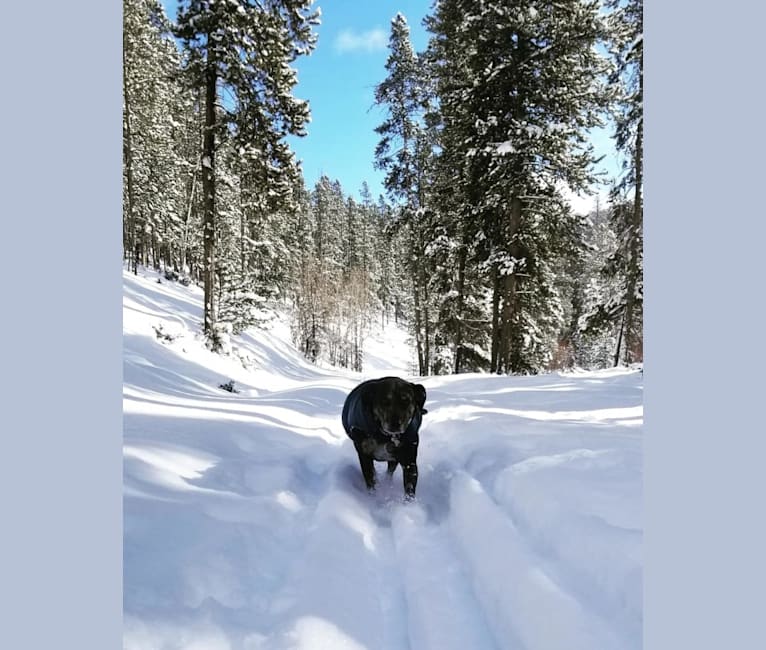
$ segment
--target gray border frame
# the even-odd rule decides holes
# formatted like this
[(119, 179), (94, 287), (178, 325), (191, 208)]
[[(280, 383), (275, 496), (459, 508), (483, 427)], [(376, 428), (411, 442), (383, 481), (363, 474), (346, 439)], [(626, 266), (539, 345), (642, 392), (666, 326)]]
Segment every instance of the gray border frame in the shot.
[[(5, 141), (2, 153), (2, 202), (4, 251), (0, 263), (5, 285), (0, 335), (4, 341), (2, 507), (4, 528), (0, 569), (5, 616), (0, 631), (0, 647), (121, 647), (121, 404), (120, 395), (121, 9), (117, 3), (48, 3), (44, 5), (17, 3), (4, 7), (5, 34), (0, 46), (5, 89), (0, 115)], [(762, 241), (761, 153), (764, 144), (760, 31), (766, 10), (756, 4), (739, 2), (707, 12), (699, 3), (646, 3), (646, 423), (645, 648), (757, 648), (764, 644), (762, 601), (766, 578), (764, 505), (766, 444), (762, 433), (763, 325), (760, 316)]]
[(651, 2), (646, 2), (645, 76), (646, 154), (645, 266), (646, 304), (645, 335), (645, 495), (644, 648), (706, 649), (766, 647), (766, 633), (763, 627), (763, 586), (766, 581), (766, 470), (766, 439), (763, 435), (763, 322), (760, 307), (763, 247), (762, 153), (764, 149), (762, 86), (762, 5), (742, 2), (712, 5), (694, 2)]
[(10, 3), (3, 7), (4, 33), (0, 45), (3, 87), (0, 115), (3, 137), (0, 172), (3, 253), (0, 264), (4, 284), (0, 339), (4, 342), (2, 368), (3, 436), (1, 484), (3, 527), (0, 566), (3, 622), (0, 626), (0, 648), (117, 648), (122, 646), (121, 277), (121, 5), (117, 3)]

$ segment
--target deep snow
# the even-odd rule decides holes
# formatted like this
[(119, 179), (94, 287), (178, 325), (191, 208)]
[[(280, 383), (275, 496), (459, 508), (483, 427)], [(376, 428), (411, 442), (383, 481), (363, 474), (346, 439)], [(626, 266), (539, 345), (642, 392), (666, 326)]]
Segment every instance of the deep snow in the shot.
[[(312, 366), (293, 349), (285, 322), (235, 338), (235, 353), (227, 358), (207, 352), (196, 333), (202, 312), (202, 290), (162, 280), (153, 272), (141, 269), (138, 278), (124, 271), (124, 648), (129, 649), (395, 650), (506, 649), (541, 650), (636, 650), (642, 647), (642, 375), (627, 369), (520, 377), (469, 375), (423, 378), (428, 394), (420, 446), (417, 502), (402, 502), (401, 469), (373, 495), (366, 494), (353, 447), (341, 428), (340, 413), (345, 396), (361, 379), (395, 373), (412, 378), (413, 362), (403, 332), (392, 326), (369, 341), (364, 374)], [(175, 340), (161, 342), (154, 332), (159, 326)], [(217, 387), (230, 379), (239, 393), (229, 393)]]

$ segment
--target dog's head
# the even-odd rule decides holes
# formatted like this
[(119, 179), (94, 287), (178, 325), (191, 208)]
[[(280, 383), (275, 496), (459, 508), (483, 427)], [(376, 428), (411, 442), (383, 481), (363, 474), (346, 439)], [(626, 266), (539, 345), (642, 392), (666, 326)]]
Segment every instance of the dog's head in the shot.
[(426, 390), (422, 385), (411, 383), (396, 377), (385, 377), (371, 384), (364, 397), (365, 405), (370, 411), (384, 433), (388, 435), (400, 435), (406, 430), (416, 413), (425, 413), (424, 405), (426, 398)]

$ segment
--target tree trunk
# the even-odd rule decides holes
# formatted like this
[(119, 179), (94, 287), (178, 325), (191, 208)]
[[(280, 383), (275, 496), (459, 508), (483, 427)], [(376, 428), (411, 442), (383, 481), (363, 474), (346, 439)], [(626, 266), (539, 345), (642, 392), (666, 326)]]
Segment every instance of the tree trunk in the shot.
[(614, 357), (614, 367), (618, 366), (619, 364), (620, 353), (625, 325), (627, 309), (626, 307), (623, 312), (623, 317), (621, 322), (621, 326), (619, 332), (617, 345)]
[(423, 294), (423, 301), (422, 305), (423, 315), (424, 354), (424, 361), (425, 371), (423, 376), (429, 375), (431, 371), (431, 351), (430, 342), (433, 337), (430, 330), (429, 301), (429, 296), (428, 292), (427, 279), (425, 275), (425, 270), (421, 268), (421, 278)]
[(458, 252), (457, 302), (456, 306), (455, 345), (454, 364), (453, 371), (455, 375), (462, 371), (463, 319), (466, 262), (467, 252), (467, 243), (465, 233), (465, 229), (463, 226), (463, 232), (461, 246)]
[(216, 122), (215, 107), (217, 96), (217, 72), (213, 54), (209, 52), (206, 73), (205, 98), (205, 126), (203, 142), (202, 162), (203, 218), (203, 264), (204, 286), (204, 332), (207, 337), (212, 336), (216, 319), (215, 304), (215, 249), (215, 168), (214, 164), (215, 144), (215, 128)]
[(413, 276), (412, 284), (415, 319), (415, 335), (420, 377), (425, 375), (425, 361), (422, 337), (422, 318), (418, 282), (415, 276)]
[(641, 120), (638, 125), (636, 138), (634, 164), (635, 168), (635, 186), (633, 208), (631, 218), (630, 257), (628, 269), (628, 279), (625, 316), (625, 363), (630, 365), (634, 360), (633, 355), (635, 347), (634, 331), (635, 292), (640, 269), (638, 247), (639, 235), (641, 231), (642, 211), (641, 185), (642, 181), (642, 134), (643, 124)]
[[(421, 376), (429, 375), (432, 370), (432, 363), (431, 342), (433, 338), (430, 325), (428, 278), (425, 266), (425, 256), (424, 229), (422, 223), (417, 222), (418, 242), (418, 255), (416, 262), (420, 276), (423, 295), (422, 309), (423, 315), (424, 341), (424, 371)], [(416, 136), (414, 144), (414, 156), (415, 164), (417, 209), (424, 214), (425, 202), (423, 175), (423, 166), (421, 157), (420, 138)], [(417, 219), (418, 210), (415, 211), (413, 218)]]
[(243, 280), (245, 276), (246, 256), (245, 235), (245, 208), (242, 199), (242, 193), (240, 193), (240, 273)]
[(500, 345), (499, 364), (498, 373), (509, 374), (513, 371), (511, 359), (512, 355), (513, 321), (515, 314), (516, 284), (516, 277), (514, 272), (505, 276), (503, 284), (503, 305), (501, 313)]
[(161, 271), (161, 247), (157, 239), (155, 229), (153, 226), (151, 236), (152, 263), (156, 271)]
[[(503, 285), (504, 292), (503, 299), (503, 306), (501, 314), (501, 336), (498, 372), (509, 374), (520, 369), (520, 351), (515, 349), (513, 345), (514, 329), (514, 324), (518, 322), (518, 307), (517, 302), (518, 276), (514, 265), (513, 271), (505, 277)], [(511, 210), (508, 236), (511, 243), (509, 247), (509, 253), (516, 260), (520, 259), (522, 252), (520, 246), (514, 241), (520, 228), (522, 201), (517, 197), (512, 197), (511, 202)]]
[(492, 315), (491, 336), (491, 350), (490, 373), (499, 373), (499, 357), (500, 335), (500, 328), (499, 324), (500, 318), (500, 299), (501, 289), (499, 272), (496, 265), (493, 269), (494, 276), (493, 281)]

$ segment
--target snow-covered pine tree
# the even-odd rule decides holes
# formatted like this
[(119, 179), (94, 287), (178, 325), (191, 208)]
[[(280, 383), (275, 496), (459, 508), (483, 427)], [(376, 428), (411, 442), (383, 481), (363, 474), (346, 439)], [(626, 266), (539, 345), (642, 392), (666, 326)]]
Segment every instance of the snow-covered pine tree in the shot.
[(201, 157), (203, 210), (204, 330), (207, 337), (215, 336), (216, 309), (215, 290), (216, 266), (215, 248), (216, 228), (216, 151), (225, 137), (234, 136), (242, 148), (248, 143), (263, 153), (263, 163), (282, 170), (290, 165), (289, 149), (280, 143), (287, 134), (304, 135), (309, 116), (308, 103), (291, 95), (298, 78), (290, 64), (297, 56), (310, 53), (317, 41), (311, 27), (318, 23), (318, 12), (311, 11), (311, 0), (272, 0), (267, 3), (254, 3), (249, 0), (182, 0), (179, 4), (176, 33), (185, 47), (187, 68), (204, 94), (204, 133)]
[(305, 185), (302, 174), (297, 180), (292, 190), (292, 204), (295, 208), (286, 213), (284, 221), (283, 244), (287, 250), (285, 261), (289, 275), (287, 281), (287, 297), (295, 300), (297, 287), (306, 261), (313, 255), (313, 217), (311, 207), (311, 194)]
[(392, 296), (398, 288), (384, 278), (384, 266), (388, 269), (393, 267), (391, 248), (385, 229), (379, 205), (374, 202), (367, 183), (363, 182), (360, 194), (361, 203), (357, 203), (359, 231), (357, 244), (359, 248), (359, 263), (362, 271), (367, 280), (367, 304), (372, 308), (380, 308), (381, 318), (381, 325), (385, 325), (386, 319), (386, 313), (392, 303)]
[(594, 46), (603, 34), (596, 0), (575, 0), (563, 4), (549, 0), (526, 0), (514, 4), (460, 0), (441, 0), (426, 25), (433, 34), (429, 48), (434, 65), (443, 124), (441, 148), (455, 176), (452, 186), (464, 205), (473, 238), (478, 240), (485, 259), (473, 259), (491, 277), (491, 370), (499, 372), (538, 372), (549, 364), (564, 317), (554, 282), (554, 268), (558, 257), (579, 244), (577, 221), (568, 209), (561, 193), (565, 185), (578, 192), (591, 185), (592, 152), (586, 141), (587, 130), (599, 123), (598, 113), (606, 100), (600, 79), (605, 67)]
[(170, 34), (170, 24), (158, 0), (123, 0), (123, 250), (136, 273), (138, 263), (151, 264), (159, 269), (162, 262), (177, 268), (183, 225), (184, 184), (182, 179), (184, 160), (177, 146), (178, 136), (177, 111), (181, 93), (177, 75), (180, 64), (180, 58)]
[(412, 322), (421, 376), (430, 373), (432, 362), (432, 312), (429, 291), (429, 275), (425, 257), (428, 228), (427, 183), (426, 179), (428, 162), (432, 155), (432, 144), (425, 127), (424, 118), (429, 109), (430, 96), (426, 77), (411, 44), (409, 26), (404, 16), (400, 12), (392, 19), (389, 43), (389, 56), (385, 65), (388, 75), (375, 89), (375, 103), (385, 108), (388, 116), (375, 130), (381, 137), (375, 152), (376, 166), (386, 172), (384, 185), (392, 199), (399, 203), (399, 226), (407, 231), (409, 254), (405, 267), (410, 274), (414, 316)]
[[(436, 372), (458, 372), (485, 370), (489, 368), (488, 346), (489, 336), (485, 296), (489, 290), (488, 273), (480, 265), (481, 260), (486, 259), (487, 238), (483, 235), (479, 215), (471, 206), (471, 197), (464, 191), (470, 188), (463, 180), (465, 154), (461, 150), (460, 141), (450, 144), (450, 138), (463, 138), (452, 122), (445, 125), (442, 107), (444, 99), (440, 98), (439, 106), (425, 115), (426, 126), (438, 152), (429, 168), (429, 206), (435, 213), (435, 218), (431, 220), (426, 251), (430, 265), (431, 293), (437, 297), (435, 306), (438, 312), (434, 325), (434, 336), (437, 360)], [(452, 44), (443, 41), (437, 45), (433, 40), (422, 57), (425, 71), (432, 76), (432, 85), (449, 75), (456, 81), (461, 73), (461, 53), (456, 51), (444, 52)]]
[(356, 318), (366, 308), (351, 309), (348, 304), (351, 295), (359, 292), (349, 284), (352, 278), (359, 278), (359, 266), (356, 260), (356, 236), (349, 231), (359, 219), (357, 204), (349, 197), (345, 197), (340, 183), (322, 174), (310, 195), (310, 209), (303, 230), (308, 245), (305, 257), (300, 264), (302, 270), (296, 290), (294, 338), (305, 354), (312, 362), (322, 358), (334, 365), (349, 366), (352, 362), (352, 345), (349, 341), (351, 314)]
[[(227, 165), (231, 168), (232, 182), (236, 188), (230, 207), (219, 206), (218, 215), (222, 221), (216, 248), (217, 257), (226, 268), (225, 280), (222, 285), (219, 319), (232, 323), (235, 333), (249, 326), (261, 324), (267, 316), (267, 305), (271, 302), (289, 295), (294, 276), (291, 271), (296, 260), (295, 251), (287, 243), (293, 239), (295, 216), (300, 207), (296, 192), (300, 179), (297, 169), (289, 158), (287, 167), (282, 170), (261, 160), (261, 151), (239, 145), (240, 135), (236, 133), (223, 148), (227, 153)], [(223, 223), (227, 218), (231, 223)]]
[(607, 262), (617, 249), (615, 232), (611, 228), (610, 211), (598, 207), (588, 215), (586, 236), (587, 246), (582, 262), (575, 270), (573, 297), (572, 324), (570, 331), (574, 365), (585, 368), (605, 368), (613, 365), (615, 351), (620, 332), (620, 324), (615, 308), (619, 311), (619, 301), (614, 299), (620, 294), (620, 283), (615, 275), (607, 271)]
[(343, 246), (343, 234), (345, 229), (346, 211), (346, 202), (341, 185), (338, 180), (331, 180), (327, 175), (322, 175), (315, 185), (312, 195), (312, 204), (314, 216), (314, 254), (333, 274), (343, 268), (344, 261)]
[(362, 248), (361, 244), (363, 223), (362, 222), (362, 213), (353, 197), (350, 196), (346, 198), (345, 209), (345, 218), (342, 231), (344, 267), (345, 274), (352, 269), (362, 268)]
[(410, 305), (412, 296), (411, 282), (407, 281), (409, 262), (409, 243), (405, 233), (401, 228), (397, 229), (392, 206), (386, 202), (384, 197), (380, 195), (374, 207), (371, 238), (372, 242), (372, 256), (374, 267), (374, 280), (377, 287), (377, 296), (381, 310), (381, 324), (384, 325), (392, 319), (398, 324), (406, 324), (411, 313)]
[[(616, 66), (610, 80), (618, 93), (614, 114), (616, 147), (624, 156), (623, 173), (616, 183), (611, 194), (611, 218), (618, 240), (618, 248), (605, 269), (607, 273), (619, 278), (622, 288), (619, 303), (621, 308), (615, 316), (622, 319), (621, 330), (624, 340), (623, 360), (627, 364), (642, 359), (643, 315), (643, 210), (642, 191), (643, 169), (643, 0), (608, 0), (606, 5), (612, 10), (608, 18), (611, 40), (611, 53)], [(619, 364), (620, 352), (619, 342), (614, 361), (615, 365)]]
[(375, 229), (377, 220), (376, 210), (368, 184), (364, 181), (359, 193), (360, 198), (359, 209), (361, 217), (360, 220), (360, 229), (358, 240), (360, 263), (365, 272), (369, 275), (371, 279), (376, 278), (378, 274), (376, 267), (379, 262), (376, 258), (375, 253)]
[(242, 180), (238, 172), (238, 157), (232, 146), (232, 142), (228, 141), (218, 145), (216, 153), (216, 237), (214, 249), (215, 260), (214, 291), (217, 316), (213, 338), (214, 347), (219, 346), (223, 349), (229, 346), (221, 340), (222, 333), (238, 333), (255, 322), (255, 313), (258, 305), (248, 286), (241, 281), (243, 274), (241, 268), (243, 257), (242, 227), (244, 212), (241, 205), (242, 189)]

